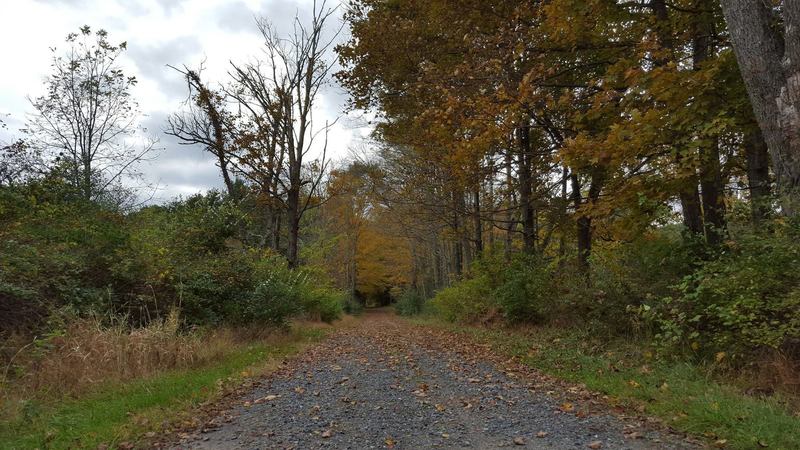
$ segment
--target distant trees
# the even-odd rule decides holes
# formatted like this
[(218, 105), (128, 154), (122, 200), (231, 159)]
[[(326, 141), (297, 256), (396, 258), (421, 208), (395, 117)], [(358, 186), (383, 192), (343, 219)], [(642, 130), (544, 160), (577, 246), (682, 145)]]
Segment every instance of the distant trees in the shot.
[[(799, 73), (789, 34), (796, 32), (796, 6), (785, 4), (771, 9), (762, 4), (727, 0), (720, 4), (689, 0), (677, 2), (583, 2), (564, 0), (548, 2), (482, 1), (446, 2), (357, 0), (347, 10), (352, 39), (337, 49), (344, 69), (337, 75), (350, 94), (353, 107), (378, 111), (377, 140), (388, 148), (381, 155), (396, 181), (392, 202), (417, 205), (413, 212), (438, 225), (438, 242), (416, 239), (419, 249), (437, 255), (439, 268), (459, 277), (476, 257), (502, 242), (504, 254), (517, 252), (541, 256), (571, 257), (578, 269), (588, 274), (596, 241), (627, 241), (657, 224), (683, 222), (685, 240), (713, 250), (728, 238), (728, 213), (732, 202), (741, 200), (739, 185), (748, 190), (754, 223), (776, 212), (771, 208), (769, 159), (764, 151), (768, 145), (779, 190), (793, 195), (799, 150), (790, 146), (798, 131), (793, 80)], [(792, 215), (792, 203), (784, 203), (783, 211)], [(785, 27), (786, 43), (777, 28)]]
[(26, 129), (30, 145), (41, 150), (49, 165), (57, 165), (64, 169), (65, 177), (84, 200), (97, 200), (125, 178), (136, 175), (136, 164), (146, 158), (154, 149), (154, 140), (139, 141), (136, 137), (139, 116), (137, 104), (129, 91), (136, 83), (135, 77), (125, 75), (117, 60), (126, 47), (126, 43), (112, 45), (105, 30), (92, 31), (87, 25), (67, 36), (68, 51), (60, 54), (55, 48), (52, 63), (53, 72), (45, 81), (45, 94), (31, 100), (35, 113), (31, 116)]

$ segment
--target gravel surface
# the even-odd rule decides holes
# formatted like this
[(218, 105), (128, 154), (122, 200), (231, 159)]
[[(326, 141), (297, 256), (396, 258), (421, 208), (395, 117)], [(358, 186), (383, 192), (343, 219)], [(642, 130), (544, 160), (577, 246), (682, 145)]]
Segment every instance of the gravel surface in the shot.
[(611, 414), (599, 397), (579, 387), (569, 387), (522, 368), (500, 363), (485, 346), (464, 342), (464, 338), (408, 324), (386, 312), (370, 313), (354, 327), (342, 330), (294, 361), (284, 370), (264, 380), (233, 407), (193, 434), (184, 437), (175, 449), (357, 449), (388, 448), (403, 449), (454, 448), (631, 449), (695, 448), (692, 444), (676, 435), (660, 430), (646, 419), (621, 418)]

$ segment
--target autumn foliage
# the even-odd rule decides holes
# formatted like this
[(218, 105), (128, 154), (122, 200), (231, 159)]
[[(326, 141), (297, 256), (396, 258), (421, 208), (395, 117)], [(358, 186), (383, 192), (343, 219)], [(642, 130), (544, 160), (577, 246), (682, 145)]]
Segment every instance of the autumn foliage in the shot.
[[(743, 82), (721, 6), (712, 2), (613, 2), (561, 0), (548, 2), (478, 1), (355, 0), (346, 12), (353, 37), (337, 49), (344, 68), (337, 76), (350, 93), (352, 108), (373, 110), (379, 118), (374, 140), (381, 146), (375, 163), (382, 174), (374, 177), (375, 191), (403, 228), (413, 252), (410, 289), (432, 299), (431, 306), (449, 319), (486, 322), (500, 319), (538, 323), (587, 324), (614, 335), (647, 335), (671, 352), (709, 358), (723, 353), (742, 363), (753, 353), (775, 352), (798, 357), (796, 250), (797, 221), (784, 196), (795, 195), (774, 179), (775, 168), (748, 94), (753, 89)], [(780, 29), (781, 5), (769, 12)]]

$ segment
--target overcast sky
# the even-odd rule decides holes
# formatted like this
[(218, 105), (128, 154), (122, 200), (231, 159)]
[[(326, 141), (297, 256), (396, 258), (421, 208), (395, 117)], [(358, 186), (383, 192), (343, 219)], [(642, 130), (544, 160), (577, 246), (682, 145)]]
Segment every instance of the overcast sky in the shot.
[[(139, 81), (133, 92), (144, 115), (142, 125), (160, 140), (161, 151), (155, 161), (146, 165), (143, 169), (148, 182), (160, 186), (154, 200), (158, 201), (222, 186), (218, 171), (209, 155), (198, 149), (178, 145), (175, 140), (163, 133), (167, 116), (178, 109), (187, 96), (186, 84), (180, 75), (165, 65), (184, 65), (195, 67), (205, 59), (204, 78), (211, 82), (225, 82), (229, 61), (240, 62), (249, 60), (260, 54), (261, 42), (255, 25), (254, 16), (266, 16), (281, 30), (288, 30), (295, 15), (308, 17), (313, 0), (12, 0), (4, 3), (0, 31), (0, 60), (5, 68), (0, 72), (0, 112), (9, 126), (0, 136), (5, 141), (17, 135), (31, 109), (27, 96), (34, 97), (42, 92), (42, 81), (48, 75), (52, 47), (65, 48), (65, 36), (84, 25), (107, 30), (111, 43), (127, 41), (128, 50), (122, 64), (126, 73), (135, 75)], [(329, 151), (340, 161), (346, 159), (350, 148), (359, 147), (368, 131), (358, 114), (343, 117), (330, 132)], [(314, 118), (321, 123), (333, 120), (342, 115), (346, 95), (335, 85), (323, 91)], [(341, 24), (340, 13), (331, 26), (337, 27)], [(329, 0), (334, 7), (339, 0)]]

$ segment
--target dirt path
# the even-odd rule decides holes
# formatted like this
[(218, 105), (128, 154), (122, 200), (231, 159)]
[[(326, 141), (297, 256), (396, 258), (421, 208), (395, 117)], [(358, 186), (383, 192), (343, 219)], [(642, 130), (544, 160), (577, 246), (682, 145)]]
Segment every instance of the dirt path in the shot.
[(356, 327), (342, 330), (288, 365), (286, 369), (269, 377), (226, 412), (195, 433), (185, 436), (175, 448), (190, 449), (358, 449), (381, 448), (412, 449), (443, 448), (642, 448), (694, 448), (678, 436), (657, 431), (647, 420), (621, 418), (610, 414), (603, 401), (594, 394), (550, 380), (511, 362), (502, 361), (485, 347), (443, 332), (408, 324), (389, 312), (370, 312)]

